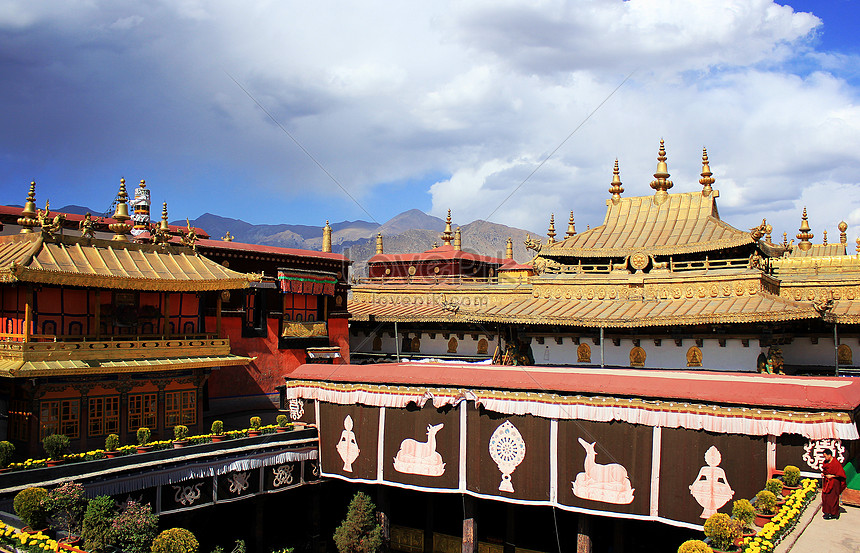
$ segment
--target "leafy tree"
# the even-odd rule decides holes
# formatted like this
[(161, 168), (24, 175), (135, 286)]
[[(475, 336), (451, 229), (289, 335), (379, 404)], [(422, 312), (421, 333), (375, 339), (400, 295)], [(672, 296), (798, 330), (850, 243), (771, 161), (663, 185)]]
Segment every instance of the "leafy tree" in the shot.
[(375, 506), (368, 495), (358, 491), (351, 500), (345, 520), (335, 531), (334, 540), (339, 553), (375, 553), (381, 550), (382, 544), (382, 528), (376, 519)]
[(115, 503), (113, 499), (108, 496), (103, 495), (94, 498), (89, 501), (84, 516), (82, 530), (82, 536), (84, 539), (84, 550), (95, 553), (100, 553), (104, 551), (109, 542), (109, 533), (111, 529), (112, 521), (114, 515)]

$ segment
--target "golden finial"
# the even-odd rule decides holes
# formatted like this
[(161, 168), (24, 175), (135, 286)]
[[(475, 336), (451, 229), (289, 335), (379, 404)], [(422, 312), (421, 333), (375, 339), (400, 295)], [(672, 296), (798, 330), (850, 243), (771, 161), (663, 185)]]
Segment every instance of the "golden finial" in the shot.
[(783, 235), (784, 240), (783, 241), (783, 245), (786, 249), (788, 246), (787, 232), (784, 232)]
[(167, 202), (163, 202), (162, 217), (159, 225), (159, 229), (163, 231), (168, 232), (169, 230), (168, 215)]
[(860, 238), (859, 236), (856, 240), (856, 251), (859, 257), (860, 255)]
[(37, 211), (35, 203), (35, 181), (31, 181), (29, 190), (25, 204), (22, 213), (22, 217), (17, 220), (17, 223), (22, 227), (20, 231), (21, 234), (28, 234), (33, 232), (33, 228), (37, 223), (35, 218)]
[(383, 241), (382, 237), (381, 232), (377, 232), (376, 243), (376, 254), (379, 255), (379, 254), (383, 254)]
[(551, 214), (551, 220), (549, 226), (547, 235), (548, 237), (548, 244), (554, 243), (556, 234), (555, 230), (554, 221), (554, 214)]
[(823, 232), (823, 245), (827, 245), (827, 232), (825, 229)]
[(235, 239), (234, 238), (233, 234), (232, 236), (229, 230), (227, 230), (225, 234), (225, 236), (221, 237), (221, 240), (227, 242), (231, 242)]
[(771, 234), (773, 229), (772, 225), (766, 223), (766, 219), (762, 220), (765, 224), (765, 234), (766, 242), (771, 244), (772, 236)]
[(434, 249), (438, 248), (438, 241), (434, 241), (433, 246), (432, 244), (432, 249)]
[(131, 230), (132, 226), (126, 222), (131, 218), (128, 212), (127, 198), (128, 198), (125, 185), (125, 179), (121, 177), (120, 185), (115, 212), (112, 217), (116, 222), (109, 224), (109, 229), (115, 233), (112, 240), (123, 241), (128, 241), (126, 234)]
[(811, 229), (808, 223), (807, 210), (805, 206), (802, 213), (802, 221), (799, 230), (800, 232), (795, 236), (799, 240), (798, 247), (801, 251), (808, 251), (812, 246), (810, 240), (814, 237), (813, 233), (809, 232)]
[(450, 245), (453, 239), (452, 227), (451, 222), (451, 211), (452, 210), (448, 209), (446, 221), (446, 226), (444, 231), (440, 238), (444, 245)]
[(140, 187), (145, 189), (146, 187), (146, 183), (144, 179), (141, 179), (140, 182)]
[[(658, 160), (657, 169), (654, 175), (655, 180), (650, 183), (651, 188), (656, 191), (655, 196), (659, 198), (664, 198), (669, 195), (667, 191), (673, 187), (673, 182), (668, 180), (669, 174), (666, 162), (667, 158), (663, 139), (661, 139), (657, 158)], [(659, 200), (661, 203), (663, 200)]]
[(462, 248), (461, 233), (460, 227), (457, 227), (457, 228), (454, 234), (453, 244), (454, 250), (461, 250)]
[(506, 244), (506, 250), (505, 259), (509, 259), (512, 260), (513, 258), (513, 242), (512, 237), (508, 237)]
[[(706, 196), (710, 195), (713, 189), (711, 185), (714, 184), (715, 180), (712, 176), (712, 172), (710, 171), (707, 150), (703, 146), (702, 165), (702, 169), (701, 178), (699, 182), (703, 187), (702, 194)], [(770, 241), (768, 237), (768, 242)]]
[(847, 244), (847, 236), (846, 232), (849, 225), (843, 220), (838, 225), (838, 229), (840, 232), (840, 244)]
[[(617, 204), (620, 200), (620, 194), (624, 192), (620, 178), (618, 159), (616, 158), (614, 165), (612, 182), (608, 191), (612, 194), (611, 200), (613, 204)], [(572, 214), (571, 217), (572, 220)]]
[(326, 224), (323, 229), (322, 252), (328, 253), (332, 253), (332, 229), (330, 225), (328, 220), (326, 220)]
[(567, 237), (572, 237), (576, 235), (573, 210), (570, 213), (568, 228), (566, 234)]

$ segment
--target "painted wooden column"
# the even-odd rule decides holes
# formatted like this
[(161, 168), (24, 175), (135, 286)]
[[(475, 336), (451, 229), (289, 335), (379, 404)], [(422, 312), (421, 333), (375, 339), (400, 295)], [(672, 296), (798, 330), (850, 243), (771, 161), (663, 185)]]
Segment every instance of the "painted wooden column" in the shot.
[(162, 335), (163, 339), (169, 338), (170, 334), (169, 320), (170, 314), (170, 296), (169, 292), (163, 292), (163, 307), (164, 311), (163, 316), (163, 322)]
[(590, 515), (580, 513), (577, 517), (578, 524), (577, 535), (577, 553), (592, 553), (593, 547), (590, 529)]
[(99, 341), (101, 338), (101, 290), (95, 290), (94, 307), (94, 320), (96, 341)]
[(33, 297), (33, 289), (31, 285), (27, 285), (25, 292), (25, 306), (23, 336), (24, 342), (30, 342), (31, 330), (33, 315), (32, 311)]
[(389, 550), (390, 538), (390, 503), (387, 490), (385, 486), (377, 486), (377, 503), (379, 515), (379, 520), (382, 530), (383, 547), (385, 551)]
[(216, 302), (216, 333), (217, 337), (221, 338), (222, 322), (222, 292), (218, 292)]
[(478, 549), (477, 530), (475, 507), (475, 499), (470, 496), (463, 496), (464, 511), (462, 545), (462, 553), (477, 553)]
[(507, 503), (505, 507), (506, 511), (505, 541), (503, 551), (505, 553), (515, 553), (516, 549), (515, 543), (516, 521), (514, 508), (514, 504)]
[(613, 553), (623, 553), (624, 549), (624, 538), (625, 528), (627, 521), (621, 518), (615, 518), (613, 524)]
[(425, 494), (425, 517), (424, 538), (423, 549), (424, 553), (434, 553), (433, 541), (434, 525), (434, 499), (433, 494)]

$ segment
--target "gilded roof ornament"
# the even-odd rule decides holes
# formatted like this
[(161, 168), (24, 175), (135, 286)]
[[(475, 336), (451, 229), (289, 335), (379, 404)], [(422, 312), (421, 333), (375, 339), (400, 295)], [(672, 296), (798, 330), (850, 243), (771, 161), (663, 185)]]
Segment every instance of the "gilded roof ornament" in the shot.
[(375, 253), (378, 255), (384, 253), (383, 246), (383, 241), (382, 237), (381, 232), (377, 232), (376, 243), (376, 249)]
[(655, 179), (649, 184), (656, 192), (654, 197), (659, 198), (657, 203), (662, 203), (668, 195), (667, 191), (673, 187), (673, 182), (668, 180), (669, 174), (666, 162), (667, 158), (663, 139), (661, 139), (657, 160), (658, 160), (657, 169), (654, 175)]
[(181, 238), (181, 243), (185, 246), (189, 247), (196, 252), (196, 243), (199, 238), (196, 234), (195, 230), (190, 226), (190, 220), (186, 217), (187, 226)]
[(843, 220), (838, 225), (838, 229), (840, 232), (840, 244), (847, 244), (847, 236), (846, 232), (849, 225)]
[(170, 239), (170, 235), (168, 219), (167, 202), (163, 202), (162, 215), (160, 223), (156, 229), (153, 241), (154, 243), (163, 245), (168, 243)]
[(810, 241), (814, 236), (814, 234), (810, 232), (811, 229), (808, 223), (807, 211), (805, 206), (802, 213), (802, 221), (799, 230), (800, 232), (795, 236), (799, 240), (798, 247), (801, 251), (807, 251), (812, 248), (812, 243)]
[(702, 169), (701, 178), (699, 182), (703, 187), (702, 194), (706, 196), (710, 195), (712, 191), (712, 186), (716, 180), (712, 176), (712, 172), (710, 171), (707, 150), (703, 146), (702, 165)]
[(574, 220), (574, 215), (572, 210), (570, 213), (568, 228), (566, 234), (567, 237), (572, 237), (576, 235), (575, 225)]
[(550, 244), (554, 243), (556, 234), (554, 223), (554, 214), (551, 214), (551, 218), (547, 234), (548, 238), (547, 244)]
[(859, 236), (856, 240), (856, 251), (859, 257), (860, 255), (860, 238)]
[[(614, 163), (613, 176), (609, 191), (612, 195), (611, 200), (616, 205), (620, 200), (620, 196), (624, 191), (620, 177), (618, 159), (616, 158)], [(571, 215), (571, 221), (572, 219), (572, 213)]]
[(513, 242), (512, 237), (508, 237), (506, 244), (506, 250), (505, 259), (513, 260)]
[(235, 239), (234, 238), (233, 234), (232, 236), (229, 230), (227, 230), (224, 237), (219, 238), (223, 241), (227, 242), (231, 242)]
[[(772, 232), (773, 228), (771, 224), (766, 224), (765, 231), (765, 238), (767, 243), (772, 243)], [(766, 222), (766, 218), (764, 221)]]
[(457, 227), (456, 232), (455, 230), (453, 244), (454, 250), (461, 250), (462, 248), (461, 232), (460, 227)]
[(87, 212), (84, 217), (84, 219), (79, 222), (78, 228), (81, 233), (81, 237), (87, 240), (91, 240), (95, 237), (94, 230), (94, 222), (91, 213)]
[(827, 245), (827, 232), (825, 229), (823, 232), (823, 245)]
[(119, 192), (117, 198), (117, 203), (115, 211), (112, 217), (115, 221), (107, 227), (115, 233), (112, 240), (125, 241), (129, 241), (126, 235), (131, 230), (132, 225), (126, 222), (131, 219), (128, 210), (127, 200), (128, 196), (125, 185), (125, 179), (121, 177)]
[(452, 210), (448, 209), (446, 221), (446, 226), (444, 231), (440, 237), (443, 245), (450, 245), (454, 238), (452, 230), (451, 217), (451, 211)]
[(49, 201), (46, 200), (45, 211), (37, 210), (36, 220), (41, 228), (41, 232), (44, 237), (53, 236), (56, 232), (61, 231), (63, 222), (65, 219), (65, 214), (59, 213), (52, 218), (50, 217)]
[(22, 213), (22, 217), (17, 220), (17, 223), (22, 227), (20, 231), (21, 234), (28, 234), (33, 232), (33, 227), (36, 226), (37, 222), (35, 218), (37, 210), (35, 203), (35, 181), (31, 181), (29, 190), (25, 204)]
[(328, 253), (332, 253), (332, 229), (330, 225), (328, 220), (326, 220), (326, 224), (323, 228), (322, 252)]

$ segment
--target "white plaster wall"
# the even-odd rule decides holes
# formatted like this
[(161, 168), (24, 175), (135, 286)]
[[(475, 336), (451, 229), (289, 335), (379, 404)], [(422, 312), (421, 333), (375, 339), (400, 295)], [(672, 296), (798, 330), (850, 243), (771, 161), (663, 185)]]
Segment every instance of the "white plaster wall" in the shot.
[[(449, 334), (448, 338), (444, 338), (442, 333), (436, 333), (432, 340), (427, 332), (421, 334), (420, 343), (420, 354), (430, 356), (447, 356), (448, 342), (452, 336), (458, 339), (457, 354), (473, 356), (477, 354), (478, 341), (483, 338), (488, 340), (488, 356), (492, 355), (497, 344), (495, 335), (492, 342), (486, 334), (477, 334), (478, 340), (474, 340), (472, 334), (466, 333), (461, 340), (456, 334)], [(357, 337), (350, 334), (350, 346), (352, 352), (372, 353), (374, 334), (366, 336), (361, 331)], [(382, 332), (382, 349), (378, 353), (388, 353), (392, 355), (396, 353), (395, 339), (390, 337), (389, 332)], [(402, 344), (403, 337), (401, 333), (398, 344)], [(415, 334), (410, 332), (410, 338), (414, 338)]]
[[(749, 347), (743, 347), (741, 339), (726, 339), (726, 347), (720, 347), (717, 339), (705, 339), (701, 348), (703, 356), (702, 369), (737, 371), (756, 371), (756, 359), (762, 351), (757, 340), (749, 340)], [(674, 339), (662, 339), (661, 346), (655, 346), (653, 339), (640, 339), (640, 345), (646, 352), (645, 368), (687, 369), (686, 355), (689, 348), (697, 344), (692, 338), (683, 340), (681, 347), (676, 346)], [(541, 345), (534, 338), (531, 345), (536, 364), (541, 365), (577, 365), (577, 345), (567, 336), (561, 345), (557, 344), (555, 338), (547, 337)], [(609, 366), (629, 366), (629, 354), (634, 345), (632, 339), (621, 339), (619, 347), (610, 339), (605, 340), (604, 363)], [(591, 348), (591, 363), (584, 366), (600, 366), (600, 344), (595, 345), (590, 338), (582, 338)]]
[[(810, 365), (831, 366), (835, 364), (834, 338), (819, 338), (817, 344), (813, 344), (809, 337), (797, 337), (789, 344), (779, 346), (783, 353), (784, 363), (791, 365)], [(853, 355), (852, 365), (857, 365), (860, 360), (860, 346), (855, 338), (841, 338), (839, 343), (847, 345), (851, 348)]]

